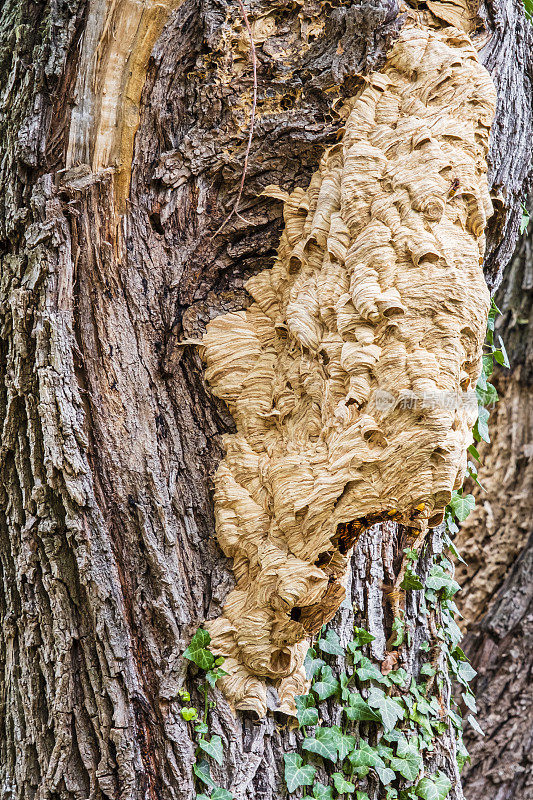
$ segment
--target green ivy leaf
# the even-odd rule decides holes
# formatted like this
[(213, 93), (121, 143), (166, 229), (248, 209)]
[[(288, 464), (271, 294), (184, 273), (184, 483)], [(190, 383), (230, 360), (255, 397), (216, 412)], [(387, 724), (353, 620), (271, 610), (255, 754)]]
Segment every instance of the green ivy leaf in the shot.
[(448, 504), (445, 509), (445, 524), (447, 532), (444, 537), (445, 544), (451, 545), (450, 535), (455, 535), (458, 533), (459, 529), (455, 522), (453, 514)]
[(343, 733), (340, 729), (338, 729), (337, 744), (337, 748), (340, 760), (343, 761), (355, 747), (356, 741), (355, 737), (351, 735)]
[(392, 782), (396, 778), (394, 771), (386, 766), (376, 765), (375, 768), (376, 773), (377, 773), (381, 783), (385, 786)]
[(419, 712), (425, 715), (429, 715), (433, 713), (430, 705), (420, 693), (419, 695), (417, 704)]
[(354, 641), (350, 641), (347, 645), (347, 648), (351, 655), (353, 663), (357, 665), (363, 656), (360, 650), (360, 647), (358, 643)]
[(379, 767), (384, 768), (385, 764), (375, 749), (370, 746), (366, 741), (360, 740), (357, 748), (349, 754), (348, 758), (354, 770), (358, 777), (365, 777), (371, 768)]
[(465, 704), (474, 714), (477, 713), (477, 707), (474, 695), (468, 691), (463, 693), (462, 694), (462, 698)]
[(213, 791), (211, 795), (211, 800), (233, 800), (233, 795), (229, 791), (224, 788), (220, 787), (216, 787)]
[(326, 786), (320, 782), (316, 782), (313, 786), (312, 793), (315, 800), (333, 800), (333, 790), (331, 786)]
[(467, 452), (479, 462), (481, 461), (479, 453), (475, 446), (472, 444), (467, 448)]
[(404, 735), (401, 731), (392, 729), (394, 730), (383, 733), (383, 739), (388, 742), (399, 742), (401, 738), (405, 739)]
[(394, 698), (389, 697), (380, 689), (374, 687), (369, 691), (368, 702), (370, 706), (377, 709), (381, 717), (385, 730), (391, 730), (395, 727), (398, 720), (404, 718), (404, 710), (398, 701)]
[(478, 418), (475, 424), (473, 432), (476, 441), (482, 440), (490, 444), (490, 439), (488, 423), (490, 414), (489, 410), (482, 406), (479, 406), (478, 411)]
[(307, 725), (316, 725), (318, 722), (318, 711), (315, 706), (314, 699), (311, 695), (304, 695), (300, 696), (296, 696), (295, 700), (297, 711), (297, 717), (300, 728)]
[(348, 687), (354, 675), (348, 676), (346, 672), (343, 671), (339, 676), (340, 685), (341, 689), (341, 698), (343, 702), (347, 702), (350, 692)]
[(433, 696), (431, 699), (430, 706), (434, 715), (435, 716), (440, 718), (442, 711), (437, 697)]
[(312, 689), (316, 694), (320, 701), (322, 701), (335, 694), (340, 687), (339, 681), (333, 675), (332, 669), (328, 664), (321, 668), (321, 679), (312, 685)]
[(318, 646), (322, 651), (332, 655), (345, 656), (345, 649), (341, 646), (338, 634), (330, 629), (326, 631), (325, 637), (318, 639)]
[(379, 668), (367, 658), (363, 657), (357, 667), (356, 672), (358, 678), (362, 681), (374, 680), (385, 685), (390, 685), (390, 681), (388, 677), (382, 674)]
[(397, 756), (402, 758), (406, 757), (414, 752), (419, 758), (419, 753), (415, 744), (417, 740), (415, 737), (409, 741), (406, 736), (401, 732), (397, 739)]
[(400, 774), (409, 781), (414, 782), (418, 775), (422, 762), (422, 758), (416, 748), (409, 746), (400, 753), (400, 748), (398, 748), (398, 755), (390, 760), (390, 765), (391, 769)]
[(314, 737), (305, 738), (302, 744), (303, 749), (317, 754), (330, 760), (335, 763), (337, 760), (337, 736), (335, 731), (331, 728), (323, 727), (325, 728), (318, 728)]
[(332, 774), (332, 776), (336, 790), (339, 794), (352, 793), (354, 792), (356, 788), (354, 784), (346, 780), (340, 771)]
[(199, 722), (194, 728), (195, 732), (199, 734), (203, 734), (208, 733), (209, 729), (208, 725), (207, 724), (203, 722)]
[(458, 646), (455, 646), (452, 653), (453, 657), (458, 661), (468, 661), (468, 659), (466, 655), (462, 649)]
[(392, 627), (392, 631), (396, 633), (396, 637), (392, 642), (392, 646), (399, 646), (403, 643), (404, 639), (405, 629), (405, 622), (399, 617), (395, 617), (393, 621)]
[(434, 566), (431, 570), (426, 582), (426, 587), (431, 590), (438, 591), (442, 591), (442, 595), (443, 599), (449, 599), (461, 588), (459, 583), (450, 575), (445, 572), (441, 566)]
[(349, 695), (348, 706), (344, 706), (344, 711), (348, 719), (352, 721), (369, 721), (380, 722), (381, 719), (378, 713), (372, 709), (359, 693), (354, 692)]
[(415, 789), (415, 794), (423, 800), (444, 800), (448, 794), (451, 787), (451, 782), (440, 770), (435, 776), (422, 778), (418, 783)]
[(367, 631), (365, 629), (354, 626), (354, 641), (360, 646), (374, 641), (376, 637), (371, 634)]
[[(451, 615), (446, 615), (446, 619), (445, 621), (447, 637), (452, 647), (455, 647), (460, 640), (461, 640), (463, 635), (460, 629)], [(451, 586), (449, 590), (453, 589), (455, 592), (455, 586)], [(454, 584), (456, 583), (454, 580)]]
[(423, 664), (420, 670), (420, 675), (422, 675), (431, 677), (435, 675), (436, 674), (436, 670), (434, 666), (430, 663), (428, 662)]
[(201, 781), (207, 785), (212, 788), (216, 786), (210, 775), (210, 769), (209, 765), (207, 761), (203, 759), (196, 762), (193, 766), (193, 770), (195, 774)]
[(408, 675), (404, 668), (399, 668), (399, 669), (392, 671), (388, 674), (388, 678), (395, 684), (399, 686), (403, 686), (406, 682), (408, 678)]
[(418, 576), (410, 570), (407, 570), (402, 581), (400, 585), (402, 589), (407, 590), (420, 590), (424, 588), (424, 587)]
[(495, 387), (485, 379), (483, 387), (479, 381), (476, 387), (476, 396), (481, 406), (492, 407), (499, 399), (498, 393)]
[(315, 767), (308, 765), (304, 765), (302, 757), (296, 753), (288, 753), (284, 755), (285, 769), (284, 774), (286, 785), (290, 794), (301, 786), (307, 786), (312, 785), (316, 771)]
[(191, 639), (190, 645), (192, 645), (196, 648), (208, 648), (211, 641), (211, 637), (209, 633), (206, 629), (199, 627)]
[(462, 731), (463, 727), (463, 722), (461, 717), (450, 709), (448, 709), (448, 717), (456, 729), (458, 731)]
[(458, 766), (460, 773), (466, 762), (470, 760), (469, 754), (461, 738), (457, 741), (457, 747), (456, 754)]
[(213, 735), (209, 741), (201, 737), (198, 743), (201, 749), (215, 760), (219, 765), (223, 765), (223, 746), (221, 737), (217, 735)]
[(439, 795), (439, 800), (444, 800), (447, 796), (451, 788), (451, 782), (447, 776), (443, 772), (439, 770), (434, 777), (434, 781), (438, 791)]
[(215, 688), (216, 682), (221, 677), (228, 675), (226, 671), (220, 668), (216, 668), (208, 671), (206, 675), (206, 679), (212, 688)]
[(469, 683), (477, 674), (476, 670), (474, 669), (468, 661), (463, 660), (458, 663), (457, 669), (457, 677), (459, 681), (465, 685)]
[(409, 718), (418, 725), (421, 729), (427, 733), (430, 738), (434, 737), (430, 722), (427, 716), (419, 712), (417, 707), (418, 705), (416, 702), (413, 707), (409, 713)]
[(390, 759), (394, 757), (394, 753), (393, 748), (389, 746), (384, 744), (384, 738), (377, 743), (376, 749), (381, 758), (385, 761), (390, 761)]
[(211, 640), (209, 632), (200, 627), (193, 637), (189, 645), (183, 654), (183, 657), (194, 662), (202, 669), (207, 670), (211, 669), (214, 663), (214, 656), (207, 648)]
[(448, 543), (448, 546), (450, 550), (457, 560), (466, 565), (468, 564), (465, 560), (460, 554), (455, 545), (454, 542), (450, 540)]
[(487, 375), (484, 369), (482, 369), (476, 387), (476, 389), (485, 390), (487, 386)]
[(416, 787), (415, 790), (416, 795), (424, 800), (439, 800), (438, 790), (435, 784), (431, 779), (424, 777), (419, 782)]
[(475, 717), (471, 714), (467, 715), (467, 720), (470, 724), (474, 730), (482, 736), (486, 736), (483, 730), (477, 721)]
[(196, 719), (198, 716), (198, 712), (196, 708), (182, 708), (180, 712), (183, 719), (189, 721)]
[(475, 499), (472, 494), (462, 495), (461, 491), (453, 490), (450, 505), (457, 519), (462, 523), (468, 517), (475, 505)]
[(490, 377), (494, 370), (494, 362), (492, 353), (488, 354), (482, 356), (482, 370), (486, 377)]
[(493, 355), (497, 363), (507, 368), (510, 368), (510, 364), (506, 350), (503, 340), (501, 336), (498, 337), (500, 348), (494, 351)]
[[(520, 234), (523, 235), (527, 230), (530, 220), (530, 215), (525, 205), (522, 202), (521, 207), (522, 211), (520, 223)], [(526, 9), (526, 14), (530, 17), (533, 11), (532, 3), (528, 0), (524, 0), (524, 4)]]
[(493, 331), (495, 326), (495, 321), (497, 316), (502, 314), (501, 310), (499, 309), (494, 300), (494, 298), (491, 298), (491, 305), (489, 310), (488, 317), (487, 325), (488, 329)]
[(363, 791), (357, 791), (356, 794), (356, 800), (370, 800), (370, 799), (367, 793)]
[(312, 680), (315, 676), (319, 669), (326, 665), (326, 663), (323, 659), (310, 657), (308, 652), (304, 664), (308, 680)]

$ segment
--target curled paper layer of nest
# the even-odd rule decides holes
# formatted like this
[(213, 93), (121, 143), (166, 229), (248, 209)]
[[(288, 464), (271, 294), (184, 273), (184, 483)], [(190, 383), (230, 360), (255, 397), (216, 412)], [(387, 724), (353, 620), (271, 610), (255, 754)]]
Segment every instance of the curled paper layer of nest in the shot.
[(203, 341), (206, 375), (214, 393), (229, 405), (238, 432), (225, 437), (226, 454), (214, 478), (217, 538), (225, 554), (233, 558), (236, 587), (228, 596), (222, 617), (208, 623), (213, 651), (227, 657), (222, 688), (235, 708), (265, 713), (267, 681), (277, 686), (281, 711), (294, 711), (294, 697), (308, 689), (303, 664), (310, 636), (335, 614), (344, 596), (349, 555), (359, 533), (369, 524), (391, 517), (417, 529), (438, 522), (454, 488), (461, 486), (478, 403), (471, 399), (479, 375), (489, 298), (482, 270), (485, 224), (493, 209), (486, 181), (486, 156), (495, 103), (495, 89), (466, 32), (450, 27), (435, 29), (411, 22), (404, 27), (381, 72), (373, 74), (352, 104), (342, 140), (326, 152), (307, 190), (297, 189), (289, 195), (272, 187), (269, 192), (284, 201), (285, 228), (274, 267), (248, 280), (247, 289), (255, 302), (246, 310), (221, 316), (210, 323)]

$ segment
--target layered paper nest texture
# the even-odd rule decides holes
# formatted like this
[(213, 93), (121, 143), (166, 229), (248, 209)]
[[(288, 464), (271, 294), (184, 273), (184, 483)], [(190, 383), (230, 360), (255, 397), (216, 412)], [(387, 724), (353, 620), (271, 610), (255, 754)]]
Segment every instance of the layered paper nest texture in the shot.
[(294, 696), (307, 690), (303, 663), (309, 635), (334, 615), (343, 598), (350, 543), (346, 533), (365, 522), (392, 517), (414, 527), (437, 523), (454, 487), (461, 486), (477, 407), (470, 399), (479, 375), (489, 300), (482, 270), (485, 225), (493, 210), (485, 173), (488, 142), (496, 91), (467, 34), (454, 28), (432, 29), (411, 23), (404, 27), (381, 72), (372, 74), (351, 106), (341, 141), (326, 151), (308, 187), (287, 194), (271, 186), (270, 193), (283, 200), (285, 227), (275, 265), (249, 280), (246, 287), (254, 301), (248, 309), (218, 317), (209, 324), (202, 346), (212, 393), (225, 400), (234, 418), (237, 432), (225, 437), (226, 454), (215, 476), (216, 535), (224, 552), (234, 560), (236, 587), (228, 596), (223, 616), (209, 623), (213, 649), (227, 657), (223, 689), (235, 707), (266, 711), (266, 678), (277, 685), (281, 710), (294, 710)]

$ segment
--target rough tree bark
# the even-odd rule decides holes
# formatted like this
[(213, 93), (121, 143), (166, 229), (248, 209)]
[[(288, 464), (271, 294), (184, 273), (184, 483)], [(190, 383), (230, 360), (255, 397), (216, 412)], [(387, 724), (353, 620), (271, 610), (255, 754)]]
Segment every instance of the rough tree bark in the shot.
[[(237, 4), (219, 0), (150, 3), (130, 0), (5, 0), (0, 15), (0, 172), (1, 324), (0, 335), (0, 665), (0, 790), (4, 799), (82, 800), (193, 797), (193, 748), (176, 695), (187, 679), (182, 652), (201, 621), (219, 614), (233, 577), (214, 541), (210, 478), (221, 455), (220, 434), (233, 427), (226, 411), (207, 391), (196, 351), (179, 345), (182, 338), (199, 336), (210, 317), (245, 305), (244, 279), (270, 264), (282, 225), (280, 204), (257, 196), (268, 183), (288, 188), (307, 184), (325, 145), (334, 141), (339, 127), (338, 102), (354, 93), (362, 72), (378, 68), (402, 21), (395, 0), (345, 3), (257, 0), (247, 4), (257, 45), (259, 87), (258, 116), (241, 210), (247, 221), (234, 218), (218, 236), (213, 236), (233, 204), (240, 181), (248, 128), (252, 81), (247, 36)], [(531, 157), (531, 35), (519, 0), (495, 0), (482, 9), (489, 37), (480, 54), (496, 83), (500, 98), (491, 146), (491, 181), (504, 198), (490, 229), (485, 275), (494, 287), (515, 245), (522, 186)], [(258, 723), (249, 715), (234, 716), (219, 693), (211, 727), (226, 741), (226, 760), (216, 777), (239, 798), (282, 797), (281, 753), (294, 748), (296, 734), (273, 715)], [(354, 555), (351, 593), (373, 635), (372, 656), (379, 661), (391, 628), (382, 586), (393, 581), (405, 531), (392, 524), (368, 530)], [(415, 598), (406, 609), (415, 634), (403, 666), (413, 671), (424, 627)], [(445, 733), (433, 759), (454, 778), (453, 746)], [(344, 607), (335, 623), (342, 636), (351, 627), (352, 610)], [(430, 539), (425, 559), (440, 547), (438, 530)], [(463, 797), (457, 782), (451, 796)]]
[(498, 370), (495, 380), (500, 397), (491, 427), (491, 444), (483, 448), (480, 480), (487, 492), (476, 490), (478, 505), (457, 537), (457, 544), (468, 565), (459, 565), (456, 576), (464, 588), (459, 600), (467, 631), (464, 646), (478, 672), (475, 683), (481, 724), (486, 738), (472, 737), (468, 744), (472, 760), (465, 768), (463, 780), (467, 797), (485, 796), (501, 800), (527, 800), (533, 797), (532, 722), (533, 617), (531, 576), (533, 568), (532, 505), (533, 468), (532, 421), (533, 338), (532, 333), (533, 264), (532, 233), (522, 239), (495, 298), (503, 314), (497, 329), (504, 339), (510, 357), (511, 371)]

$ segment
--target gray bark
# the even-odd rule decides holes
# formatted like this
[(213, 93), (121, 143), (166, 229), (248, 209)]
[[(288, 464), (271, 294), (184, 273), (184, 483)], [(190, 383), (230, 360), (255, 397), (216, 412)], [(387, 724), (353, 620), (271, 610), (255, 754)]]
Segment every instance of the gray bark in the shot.
[[(259, 112), (241, 210), (248, 223), (234, 218), (219, 236), (211, 238), (232, 206), (240, 180), (249, 119), (242, 103), (251, 91), (251, 70), (246, 57), (240, 67), (224, 36), (239, 7), (224, 0), (187, 0), (169, 19), (148, 62), (126, 211), (115, 225), (111, 168), (94, 173), (84, 162), (64, 171), (79, 57), (90, 20), (86, 0), (7, 0), (0, 11), (0, 82), (3, 114), (0, 118), (0, 431), (0, 793), (5, 800), (85, 800), (193, 797), (193, 749), (187, 725), (179, 715), (178, 689), (184, 685), (200, 700), (181, 655), (198, 624), (218, 614), (232, 582), (231, 572), (215, 543), (210, 478), (221, 455), (220, 435), (233, 426), (225, 408), (208, 393), (195, 349), (179, 345), (182, 338), (200, 335), (210, 317), (245, 305), (244, 279), (270, 264), (282, 225), (280, 204), (257, 196), (266, 184), (306, 185), (325, 145), (335, 140), (339, 124), (332, 101), (353, 94), (358, 74), (378, 67), (400, 24), (396, 2), (310, 3), (257, 0), (248, 8), (253, 20), (267, 10), (276, 14), (278, 32), (258, 48)], [(519, 0), (501, 0), (485, 10), (491, 38), (482, 55), (500, 90), (491, 151), (491, 176), (506, 198), (490, 230), (487, 280), (494, 286), (514, 246), (523, 181), (531, 155), (531, 38)], [(226, 742), (226, 762), (214, 775), (239, 798), (281, 798), (282, 753), (295, 748), (296, 734), (272, 716), (258, 723), (248, 715), (233, 716), (219, 692), (211, 726)], [(393, 582), (405, 531), (394, 525), (369, 529), (354, 555), (352, 597), (362, 611), (359, 618), (376, 636), (372, 655), (379, 660), (391, 626), (382, 586)], [(414, 632), (412, 648), (403, 654), (407, 671), (415, 669), (424, 621), (414, 598), (406, 611)], [(317, 14), (326, 24), (305, 55), (299, 36)], [(434, 759), (453, 776), (449, 736), (443, 735)], [(343, 636), (351, 624), (351, 610), (342, 609), (335, 625)], [(235, 76), (222, 86), (217, 76), (222, 66)], [(435, 532), (425, 554), (426, 562), (440, 544)], [(280, 54), (291, 44), (291, 70)]]
[(532, 401), (533, 389), (533, 234), (522, 238), (495, 299), (503, 313), (497, 329), (504, 339), (509, 355), (511, 371), (497, 370), (495, 382), (501, 397), (491, 422), (492, 442), (483, 451), (480, 479), (487, 491), (477, 491), (477, 508), (460, 533), (457, 544), (468, 565), (459, 568), (458, 577), (464, 588), (459, 597), (467, 628), (464, 646), (478, 672), (474, 686), (478, 700), (480, 724), (485, 732), (484, 739), (470, 732), (467, 737), (472, 760), (465, 768), (463, 780), (467, 797), (489, 797), (495, 800), (530, 800), (533, 796), (533, 722), (531, 718), (533, 657), (533, 527), (533, 445)]

